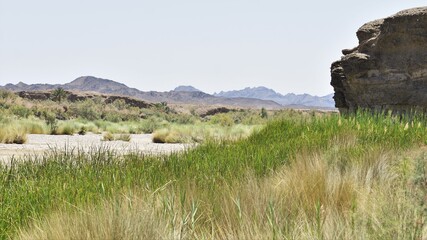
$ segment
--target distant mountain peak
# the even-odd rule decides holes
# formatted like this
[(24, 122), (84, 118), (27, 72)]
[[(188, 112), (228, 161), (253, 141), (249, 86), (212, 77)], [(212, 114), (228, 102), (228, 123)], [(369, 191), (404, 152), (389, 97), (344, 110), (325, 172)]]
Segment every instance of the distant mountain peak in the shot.
[(20, 81), (21, 82), (19, 82), (15, 85), (19, 87), (24, 87), (28, 86), (28, 85)]
[(195, 87), (189, 85), (187, 86), (181, 85), (177, 87), (172, 91), (179, 92), (203, 92), (201, 91), (200, 90), (195, 88)]
[(226, 92), (222, 91), (219, 93), (214, 95), (217, 95), (215, 96), (228, 97), (233, 97), (231, 98), (240, 97), (254, 98), (261, 99), (267, 99), (271, 100), (271, 99), (282, 95), (278, 93), (271, 89), (267, 88), (263, 86), (259, 86), (257, 87), (247, 87), (241, 90), (225, 91)]
[(106, 84), (124, 87), (128, 87), (126, 85), (112, 80), (94, 77), (92, 76), (82, 76), (78, 78), (69, 83), (65, 84), (68, 86), (79, 86), (86, 85), (91, 84), (89, 85), (98, 84)]

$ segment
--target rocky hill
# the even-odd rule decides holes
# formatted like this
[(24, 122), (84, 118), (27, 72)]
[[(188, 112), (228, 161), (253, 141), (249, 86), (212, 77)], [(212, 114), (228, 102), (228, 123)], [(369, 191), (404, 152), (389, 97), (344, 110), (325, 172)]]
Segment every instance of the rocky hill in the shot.
[[(155, 106), (155, 104), (151, 103), (144, 102), (144, 101), (129, 97), (123, 96), (110, 95), (98, 94), (94, 94), (82, 92), (75, 92), (65, 91), (65, 94), (67, 101), (72, 102), (85, 101), (83, 100), (89, 99), (100, 98), (103, 102), (108, 104), (113, 102), (117, 100), (121, 100), (128, 105), (133, 107), (144, 108), (151, 108)], [(35, 100), (40, 100), (42, 101), (50, 99), (54, 99), (54, 95), (53, 95), (52, 91), (46, 91), (21, 91), (17, 92), (17, 95), (24, 99)]]
[(271, 100), (276, 102), (284, 106), (289, 107), (293, 107), (298, 106), (298, 108), (305, 108), (309, 107), (318, 108), (334, 108), (334, 102), (331, 94), (322, 97), (314, 96), (307, 94), (295, 94), (291, 93), (284, 95), (278, 93), (271, 89), (264, 87), (259, 87), (249, 88), (250, 87), (240, 90), (229, 91), (225, 92), (223, 91), (213, 94), (216, 96), (232, 98), (240, 97), (249, 98), (253, 98), (267, 100)]
[(128, 96), (150, 102), (164, 102), (180, 104), (218, 105), (233, 107), (254, 108), (279, 109), (283, 107), (274, 101), (240, 97), (238, 98), (228, 98), (218, 97), (198, 91), (179, 91), (184, 88), (178, 88), (178, 91), (160, 92), (153, 91), (145, 92), (111, 80), (98, 78), (89, 76), (84, 77), (80, 77), (69, 83), (63, 84), (26, 84), (21, 82), (15, 85), (13, 84), (7, 84), (2, 88), (13, 91), (38, 91), (55, 89), (60, 87), (69, 91), (94, 92), (117, 95)]
[(334, 98), (337, 108), (344, 112), (351, 111), (361, 108), (366, 108), (374, 110), (392, 110), (396, 112), (405, 112), (413, 108), (427, 111), (427, 7), (422, 7), (405, 10), (386, 18), (377, 20), (365, 24), (356, 32), (360, 44), (352, 49), (346, 49), (342, 51), (344, 56), (338, 61), (333, 63), (331, 67), (331, 84), (334, 88), (335, 92)]

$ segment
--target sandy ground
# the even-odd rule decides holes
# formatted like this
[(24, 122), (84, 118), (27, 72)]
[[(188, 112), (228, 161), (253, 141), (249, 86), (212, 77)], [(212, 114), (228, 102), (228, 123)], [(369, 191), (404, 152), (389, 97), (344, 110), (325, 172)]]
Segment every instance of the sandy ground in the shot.
[(51, 135), (31, 134), (27, 135), (29, 140), (24, 144), (0, 144), (0, 162), (6, 163), (9, 162), (12, 156), (16, 158), (21, 158), (27, 155), (40, 155), (47, 151), (54, 149), (62, 150), (69, 149), (77, 149), (87, 151), (102, 148), (112, 149), (120, 153), (124, 153), (132, 151), (138, 151), (145, 154), (165, 154), (178, 151), (182, 151), (187, 148), (193, 146), (189, 144), (160, 144), (152, 143), (151, 138), (151, 134), (132, 134), (130, 142), (118, 141), (102, 141), (102, 135), (90, 133), (86, 135), (74, 135), (70, 136), (66, 135)]

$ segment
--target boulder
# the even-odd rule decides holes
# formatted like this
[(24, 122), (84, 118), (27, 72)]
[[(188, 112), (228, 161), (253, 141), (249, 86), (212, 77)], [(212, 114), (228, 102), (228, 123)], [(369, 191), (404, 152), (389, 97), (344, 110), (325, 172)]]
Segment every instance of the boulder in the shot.
[(386, 111), (390, 110), (400, 113), (412, 110), (420, 110), (425, 112), (427, 108), (427, 7), (422, 7), (405, 10), (386, 18), (377, 20), (364, 24), (357, 32), (359, 44), (356, 48), (343, 50), (341, 60), (332, 63), (331, 70), (331, 84), (334, 88), (334, 93), (335, 106), (342, 112), (353, 112), (359, 109), (369, 109), (375, 111)]

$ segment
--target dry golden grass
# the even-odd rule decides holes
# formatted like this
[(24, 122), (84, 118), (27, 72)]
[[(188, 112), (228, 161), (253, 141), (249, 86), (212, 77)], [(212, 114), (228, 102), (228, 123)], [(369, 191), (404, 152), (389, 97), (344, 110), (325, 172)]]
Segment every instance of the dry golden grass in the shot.
[(27, 141), (27, 137), (25, 129), (18, 126), (16, 126), (12, 124), (4, 124), (0, 125), (0, 143), (13, 144), (22, 144), (26, 142)]
[(185, 125), (187, 126), (172, 125), (167, 128), (160, 129), (153, 132), (152, 141), (156, 143), (198, 143), (203, 142), (209, 140), (236, 140), (244, 138), (249, 136), (255, 131), (260, 129), (260, 126), (254, 125), (250, 126), (246, 125), (241, 125), (225, 126), (209, 124), (198, 124), (194, 125)]
[(131, 139), (131, 135), (129, 134), (113, 134), (109, 132), (107, 132), (103, 134), (103, 136), (102, 140), (105, 141), (124, 141), (129, 142)]

